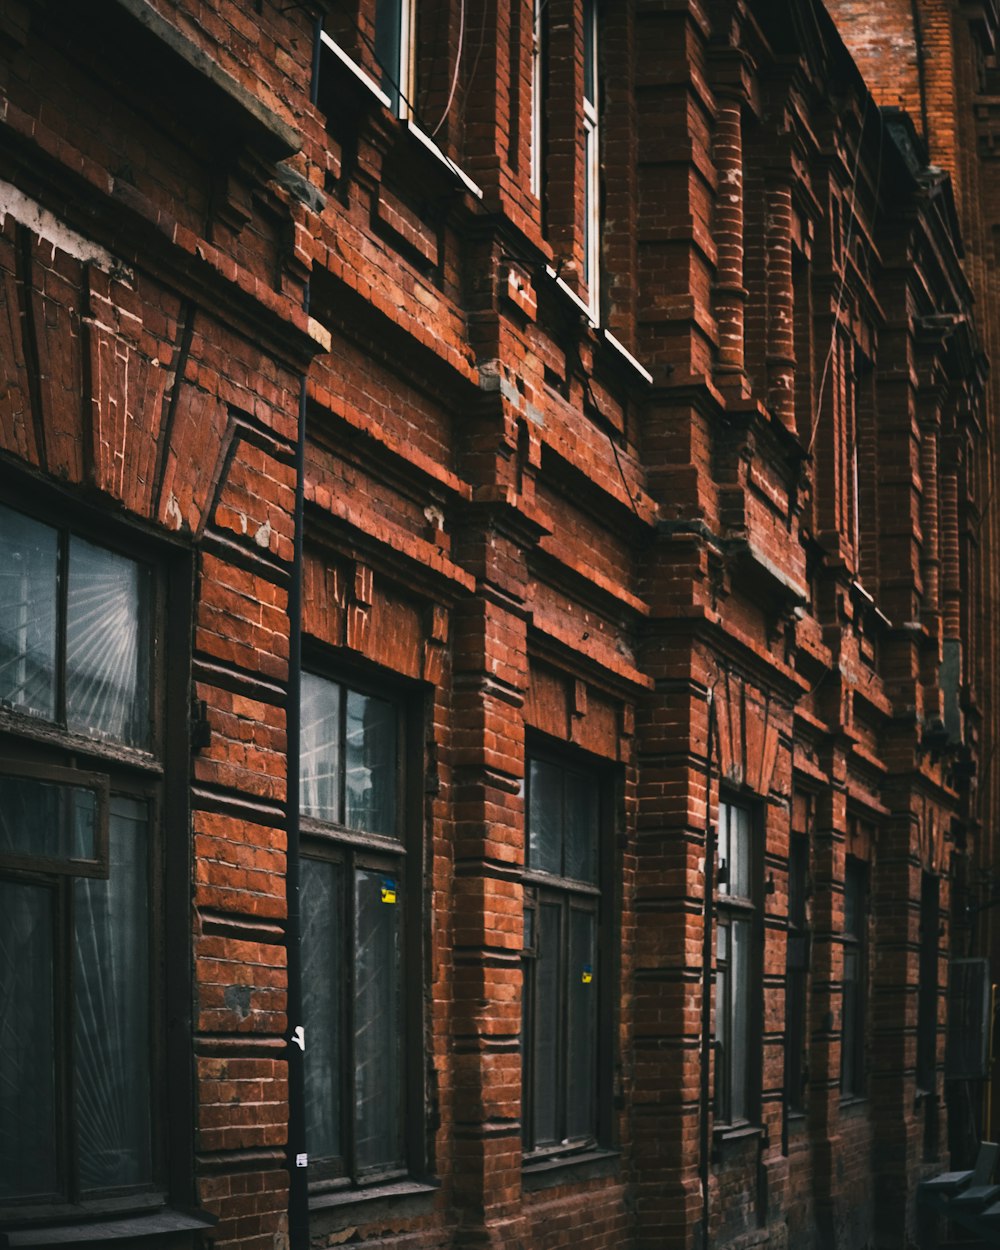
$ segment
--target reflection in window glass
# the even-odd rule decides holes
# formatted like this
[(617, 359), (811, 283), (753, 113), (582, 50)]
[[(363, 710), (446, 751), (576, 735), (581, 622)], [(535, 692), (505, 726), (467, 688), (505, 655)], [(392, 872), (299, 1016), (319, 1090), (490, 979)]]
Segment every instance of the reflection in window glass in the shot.
[(344, 823), (350, 828), (391, 836), (396, 833), (395, 791), (396, 785), (396, 715), (393, 705), (384, 700), (348, 690), (347, 697), (344, 763), (346, 812)]
[(541, 760), (531, 760), (529, 764), (529, 809), (527, 815), (527, 862), (530, 869), (592, 883), (597, 881), (597, 840), (600, 813), (599, 790), (596, 778)]
[(562, 771), (546, 761), (532, 760), (529, 767), (528, 865), (533, 869), (558, 875), (562, 874), (562, 828), (563, 824)]
[(145, 572), (136, 562), (75, 537), (70, 539), (66, 632), (66, 718), (69, 729), (103, 736), (135, 746), (147, 746), (149, 741), (149, 659), (147, 651), (148, 587)]
[(56, 530), (0, 505), (0, 703), (50, 719), (56, 716), (56, 685), (58, 535)]
[(303, 671), (301, 676), (300, 809), (302, 814), (333, 823), (341, 822), (340, 787), (341, 768), (340, 759), (340, 714), (341, 688), (336, 684)]

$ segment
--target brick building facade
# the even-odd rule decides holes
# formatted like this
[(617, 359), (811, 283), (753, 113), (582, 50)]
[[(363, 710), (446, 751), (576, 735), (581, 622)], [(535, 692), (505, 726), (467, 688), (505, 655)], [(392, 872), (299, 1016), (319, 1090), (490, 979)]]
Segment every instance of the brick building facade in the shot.
[(740, 0), (331, 0), (330, 4), (175, 0), (8, 0), (0, 9), (0, 759), (0, 1239), (15, 1247), (111, 1240), (122, 1246), (508, 1248), (901, 1248), (917, 1241), (916, 1182), (975, 1150), (989, 1091), (970, 1012), (996, 941), (997, 708), (997, 318), (995, 5), (958, 0), (868, 4)]

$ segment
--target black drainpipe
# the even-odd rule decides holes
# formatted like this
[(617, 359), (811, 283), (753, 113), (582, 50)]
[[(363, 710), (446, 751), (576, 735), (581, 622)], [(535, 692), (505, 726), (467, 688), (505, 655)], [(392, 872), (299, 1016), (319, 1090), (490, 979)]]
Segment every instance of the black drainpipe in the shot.
[(308, 1174), (305, 1135), (304, 1060), (305, 1037), (302, 1026), (301, 923), (299, 904), (300, 861), (298, 843), (302, 589), (303, 515), (306, 407), (306, 378), (303, 374), (301, 381), (297, 443), (295, 453), (296, 480), (294, 526), (294, 554), (288, 606), (289, 630), (289, 666), (286, 723), (287, 753), (286, 891), (287, 905), (286, 937), (287, 953), (287, 1012), (288, 1026), (287, 1049), (289, 1093), (287, 1164), (289, 1171), (289, 1234), (291, 1250), (307, 1250), (309, 1243)]
[(702, 1027), (700, 1109), (700, 1178), (702, 1189), (702, 1245), (707, 1250), (709, 1243), (710, 1204), (709, 1183), (711, 1144), (709, 1124), (711, 1101), (710, 1074), (710, 1060), (712, 1045), (711, 1021), (714, 900), (715, 834), (711, 818), (711, 799), (715, 712), (714, 685), (708, 690), (707, 711), (707, 745), (705, 770), (706, 790), (704, 895)]
[[(286, 1165), (289, 1173), (289, 1250), (309, 1250), (308, 1158), (305, 1129), (304, 1053), (301, 935), (299, 829), (301, 657), (304, 487), (307, 410), (307, 374), (300, 378), (299, 412), (295, 456), (295, 489), (293, 563), (288, 602), (289, 638), (289, 666), (286, 712), (287, 761), (286, 766), (286, 891), (287, 909), (286, 932), (287, 988), (288, 1136)], [(318, 95), (321, 18), (316, 18), (310, 99), (315, 105)], [(309, 287), (306, 283), (302, 305), (309, 314)]]

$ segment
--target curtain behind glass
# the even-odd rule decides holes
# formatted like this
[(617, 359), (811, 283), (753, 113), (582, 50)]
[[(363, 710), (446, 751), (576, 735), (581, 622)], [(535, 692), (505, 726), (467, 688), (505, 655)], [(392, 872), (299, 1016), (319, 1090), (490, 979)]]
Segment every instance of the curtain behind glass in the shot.
[(56, 713), (55, 686), (58, 538), (55, 530), (0, 505), (0, 702), (52, 720)]
[(148, 865), (146, 804), (115, 795), (110, 804), (109, 839), (109, 880), (77, 879), (75, 883), (75, 1010), (76, 1106), (81, 1188), (84, 1192), (137, 1185), (151, 1180), (149, 1034)]
[(566, 1121), (566, 1137), (570, 1139), (596, 1136), (597, 1024), (598, 987), (596, 973), (595, 925), (596, 918), (593, 912), (570, 909), (570, 944), (567, 995), (569, 1000), (568, 1043), (568, 1079)]
[(66, 637), (66, 715), (68, 728), (97, 734), (135, 746), (149, 745), (148, 587), (147, 571), (130, 559), (75, 537), (70, 539)]
[(0, 881), (0, 1100), (0, 1199), (36, 1197), (53, 1193), (57, 1187), (56, 1112), (53, 983), (53, 937), (52, 892), (45, 888)]
[(560, 988), (562, 979), (561, 958), (561, 908), (559, 904), (542, 903), (538, 910), (538, 937), (535, 976), (534, 1046), (532, 1055), (533, 1143), (535, 1147), (553, 1144), (560, 1139), (557, 1127), (557, 1095), (560, 1068), (559, 1045)]
[(305, 858), (301, 862), (301, 888), (303, 1019), (306, 1041), (304, 1068), (307, 1148), (312, 1160), (341, 1158), (343, 1152), (341, 1133), (341, 1035), (343, 1004), (342, 986), (343, 976), (341, 953), (343, 942), (343, 870), (339, 864)]
[[(358, 869), (355, 875), (355, 912), (356, 934), (354, 1002), (355, 1160), (358, 1170), (402, 1164), (401, 1046), (400, 993), (401, 950), (400, 902), (383, 902), (386, 878), (383, 872)], [(400, 898), (398, 881), (393, 880), (396, 900)]]

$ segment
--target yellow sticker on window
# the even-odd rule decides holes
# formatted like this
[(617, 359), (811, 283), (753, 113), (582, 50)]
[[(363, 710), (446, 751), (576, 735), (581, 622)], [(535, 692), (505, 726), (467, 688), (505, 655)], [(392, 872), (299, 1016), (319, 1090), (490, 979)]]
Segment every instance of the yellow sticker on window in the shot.
[(382, 881), (381, 892), (381, 902), (385, 904), (395, 904), (397, 901), (397, 895), (396, 884), (393, 880), (386, 879)]
[(593, 972), (591, 967), (583, 967), (581, 979), (583, 984), (590, 984), (593, 979)]

